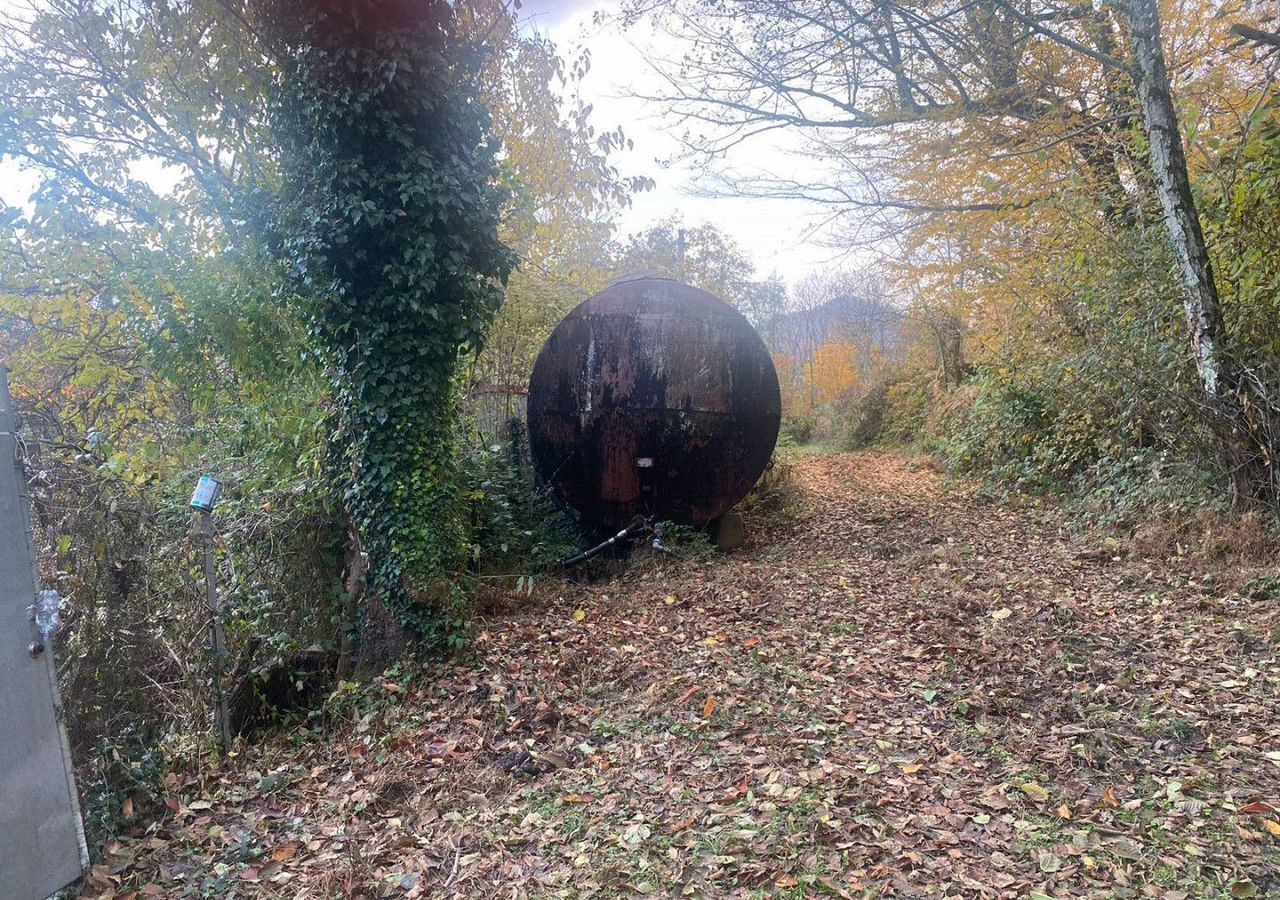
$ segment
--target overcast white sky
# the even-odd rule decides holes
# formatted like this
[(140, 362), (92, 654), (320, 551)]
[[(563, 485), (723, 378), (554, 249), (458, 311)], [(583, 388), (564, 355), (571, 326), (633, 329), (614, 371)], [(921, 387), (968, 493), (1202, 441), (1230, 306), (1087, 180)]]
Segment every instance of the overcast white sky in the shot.
[[(733, 237), (753, 261), (759, 277), (776, 271), (790, 284), (816, 269), (840, 265), (840, 254), (809, 233), (822, 211), (817, 206), (795, 201), (696, 197), (691, 193), (698, 175), (692, 165), (672, 161), (682, 149), (660, 107), (635, 98), (634, 94), (659, 94), (663, 84), (649, 61), (653, 57), (677, 58), (680, 47), (642, 27), (625, 33), (615, 25), (593, 25), (593, 13), (615, 11), (619, 0), (523, 0), (520, 14), (526, 26), (548, 35), (565, 55), (574, 55), (584, 43), (591, 49), (592, 69), (580, 87), (583, 98), (594, 106), (593, 122), (601, 133), (621, 125), (635, 147), (614, 157), (620, 169), (627, 175), (647, 175), (656, 181), (656, 189), (635, 196), (633, 205), (622, 212), (618, 223), (624, 236), (677, 212), (690, 227), (709, 221)], [(785, 151), (786, 137), (774, 132), (739, 148), (738, 159), (730, 158), (730, 165), (775, 174), (792, 171), (806, 161)], [(34, 178), (9, 162), (0, 167), (0, 198), (21, 205), (34, 187)], [(0, 9), (28, 6), (29, 0), (0, 0)]]
[[(623, 234), (636, 231), (677, 211), (690, 226), (709, 221), (734, 238), (754, 262), (760, 276), (775, 270), (790, 284), (816, 269), (840, 265), (839, 253), (809, 233), (823, 212), (817, 205), (794, 201), (699, 197), (691, 194), (698, 177), (693, 165), (669, 162), (680, 154), (681, 146), (660, 106), (636, 99), (635, 95), (660, 94), (663, 84), (650, 62), (651, 57), (675, 58), (681, 49), (669, 39), (642, 28), (623, 33), (617, 25), (593, 25), (593, 13), (615, 10), (618, 0), (523, 0), (520, 14), (527, 26), (548, 35), (567, 56), (585, 42), (591, 51), (592, 68), (580, 88), (584, 99), (593, 105), (593, 120), (599, 132), (620, 126), (635, 143), (635, 150), (618, 154), (617, 162), (626, 174), (645, 174), (657, 181), (656, 189), (636, 196), (632, 207), (622, 212), (619, 222)], [(741, 147), (731, 166), (784, 175), (807, 161), (786, 151), (787, 138), (773, 131)]]

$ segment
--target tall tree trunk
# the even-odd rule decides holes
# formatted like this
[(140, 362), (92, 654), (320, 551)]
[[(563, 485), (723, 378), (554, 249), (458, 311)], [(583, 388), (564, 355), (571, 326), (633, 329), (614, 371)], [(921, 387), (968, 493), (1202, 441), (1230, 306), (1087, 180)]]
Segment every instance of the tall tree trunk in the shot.
[(1132, 32), (1133, 75), (1149, 143), (1152, 174), (1179, 269), (1185, 313), (1201, 388), (1213, 415), (1237, 499), (1276, 501), (1277, 475), (1271, 463), (1273, 451), (1271, 436), (1275, 413), (1257, 385), (1230, 352), (1222, 309), (1195, 203), (1162, 44), (1158, 0), (1126, 0)]
[(964, 331), (962, 323), (951, 313), (941, 312), (926, 319), (926, 325), (935, 338), (942, 378), (942, 386), (944, 390), (960, 387), (964, 379), (971, 372), (964, 356)]
[(362, 549), (357, 526), (353, 519), (348, 521), (346, 573), (345, 583), (346, 593), (339, 645), (339, 655), (335, 672), (337, 679), (350, 679), (354, 669), (354, 654), (358, 645), (357, 634), (359, 629), (362, 601), (365, 595), (368, 558)]
[[(929, 321), (928, 326), (935, 339), (939, 363), (941, 370), (942, 386), (944, 391), (950, 390), (953, 384), (953, 380), (948, 337), (943, 328), (935, 322)], [(958, 387), (959, 379), (957, 374), (954, 382)]]
[(950, 357), (954, 381), (953, 387), (959, 388), (966, 376), (971, 373), (965, 359), (964, 348), (964, 331), (960, 323), (950, 318), (948, 323), (950, 328), (947, 339), (948, 352)]
[(1186, 317), (1191, 331), (1193, 350), (1202, 388), (1215, 406), (1220, 406), (1229, 387), (1222, 375), (1228, 364), (1224, 346), (1225, 330), (1219, 298), (1192, 191), (1178, 121), (1161, 42), (1161, 29), (1157, 0), (1127, 0), (1132, 28), (1135, 85), (1144, 117), (1154, 179), (1181, 276)]
[(355, 672), (357, 678), (371, 678), (403, 659), (410, 643), (411, 636), (396, 613), (388, 608), (379, 593), (365, 591), (365, 613), (357, 653)]

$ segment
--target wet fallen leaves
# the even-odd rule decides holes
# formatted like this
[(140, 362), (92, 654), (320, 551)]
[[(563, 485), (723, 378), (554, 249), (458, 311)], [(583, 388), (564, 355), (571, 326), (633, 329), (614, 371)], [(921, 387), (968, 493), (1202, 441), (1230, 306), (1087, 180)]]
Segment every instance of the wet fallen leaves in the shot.
[(1068, 535), (1051, 509), (1014, 509), (979, 499), (967, 487), (945, 487), (933, 470), (879, 454), (808, 457), (797, 467), (808, 494), (806, 513), (789, 526), (757, 528), (742, 552), (698, 564), (643, 557), (609, 583), (548, 583), (518, 611), (482, 621), (474, 662), (384, 679), (328, 713), (324, 727), (285, 733), (243, 750), (218, 771), (171, 776), (166, 816), (107, 846), (84, 891), (92, 896), (580, 898), (644, 895), (658, 897), (1264, 897), (1280, 891), (1280, 731), (1277, 603), (1234, 590), (1230, 575), (1204, 573), (1187, 561), (1125, 559), (1114, 540)]

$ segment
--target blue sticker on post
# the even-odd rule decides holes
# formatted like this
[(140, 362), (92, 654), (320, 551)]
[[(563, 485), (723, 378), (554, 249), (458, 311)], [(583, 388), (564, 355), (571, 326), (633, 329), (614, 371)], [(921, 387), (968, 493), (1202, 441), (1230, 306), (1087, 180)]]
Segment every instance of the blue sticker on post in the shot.
[(222, 484), (214, 478), (209, 476), (202, 476), (199, 480), (190, 502), (190, 506), (195, 509), (207, 512), (212, 512), (222, 492)]

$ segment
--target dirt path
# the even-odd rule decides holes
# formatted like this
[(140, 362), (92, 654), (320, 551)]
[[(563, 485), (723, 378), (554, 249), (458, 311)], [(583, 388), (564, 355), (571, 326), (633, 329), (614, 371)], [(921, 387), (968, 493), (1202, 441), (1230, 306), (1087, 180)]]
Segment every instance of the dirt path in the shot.
[(798, 521), (756, 536), (744, 551), (699, 564), (643, 559), (609, 583), (543, 585), (544, 599), (484, 621), (475, 664), (386, 683), (379, 698), (334, 703), (326, 736), (301, 731), (244, 751), (225, 776), (172, 784), (171, 813), (152, 829), (114, 847), (93, 883), (125, 893), (141, 886), (156, 896), (385, 896), (544, 898), (612, 897), (1145, 897), (1280, 896), (1280, 768), (1280, 599), (1257, 599), (1194, 573), (1190, 565), (1117, 558), (1100, 542), (1065, 537), (1050, 513), (1018, 512), (945, 487), (931, 470), (875, 454), (807, 458), (797, 465), (809, 499)]

